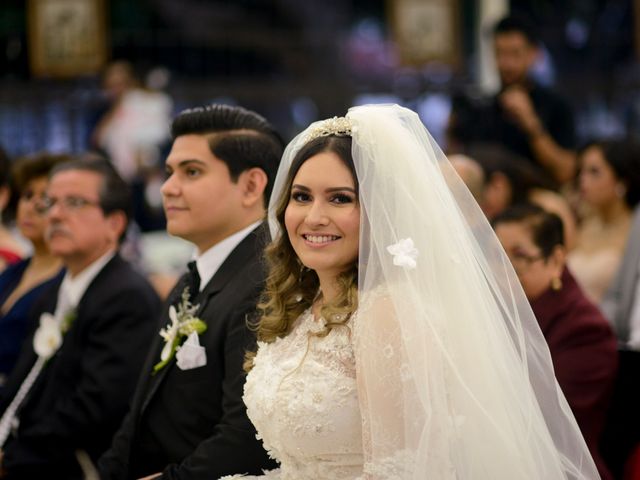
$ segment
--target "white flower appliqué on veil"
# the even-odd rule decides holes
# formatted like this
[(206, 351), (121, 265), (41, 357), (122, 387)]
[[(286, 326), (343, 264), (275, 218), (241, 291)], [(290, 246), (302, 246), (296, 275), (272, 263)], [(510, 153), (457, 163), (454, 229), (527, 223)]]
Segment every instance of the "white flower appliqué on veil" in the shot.
[(409, 238), (398, 240), (397, 243), (387, 246), (387, 251), (394, 256), (393, 261), (394, 265), (408, 269), (415, 269), (417, 265), (416, 261), (419, 253), (418, 249), (415, 248), (413, 240)]

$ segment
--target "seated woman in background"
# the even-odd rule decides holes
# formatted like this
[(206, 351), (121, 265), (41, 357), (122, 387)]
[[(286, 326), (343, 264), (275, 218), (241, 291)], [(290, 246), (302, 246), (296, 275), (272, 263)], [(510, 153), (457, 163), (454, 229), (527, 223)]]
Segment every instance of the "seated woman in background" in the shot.
[(558, 382), (574, 414), (603, 480), (612, 478), (605, 465), (598, 449), (599, 440), (604, 427), (606, 413), (613, 389), (617, 366), (617, 342), (608, 322), (594, 304), (588, 300), (565, 265), (566, 251), (564, 245), (562, 223), (558, 216), (533, 205), (523, 204), (511, 207), (494, 219), (493, 223), (495, 231), (514, 267), (548, 344)]
[(576, 245), (569, 255), (568, 263), (588, 297), (598, 305), (601, 301), (619, 267), (621, 259), (630, 231), (632, 210), (640, 200), (640, 144), (631, 140), (596, 141), (589, 144), (579, 152), (579, 163), (580, 169), (578, 177), (579, 187), (581, 216)]
[(9, 158), (0, 147), (0, 272), (9, 265), (19, 261), (23, 254), (22, 247), (10, 230), (5, 226), (6, 218), (6, 212), (11, 202), (12, 192), (10, 177), (11, 164)]
[(16, 185), (20, 196), (17, 209), (17, 225), (21, 233), (33, 246), (33, 256), (8, 267), (0, 276), (0, 391), (6, 377), (12, 370), (20, 350), (22, 342), (27, 332), (27, 321), (29, 310), (42, 291), (57, 279), (62, 277), (62, 263), (58, 258), (51, 255), (44, 238), (45, 228), (45, 219), (41, 204), (47, 184), (49, 171), (57, 164), (70, 159), (66, 156), (42, 154), (35, 156), (21, 159), (16, 162), (13, 171)]

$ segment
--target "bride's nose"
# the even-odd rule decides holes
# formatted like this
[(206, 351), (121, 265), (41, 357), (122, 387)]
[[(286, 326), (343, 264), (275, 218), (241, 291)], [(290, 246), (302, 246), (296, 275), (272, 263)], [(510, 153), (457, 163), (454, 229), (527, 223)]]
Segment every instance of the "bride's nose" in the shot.
[(310, 226), (323, 226), (329, 224), (329, 217), (326, 211), (327, 207), (324, 202), (318, 201), (314, 201), (309, 207), (305, 216), (305, 223)]

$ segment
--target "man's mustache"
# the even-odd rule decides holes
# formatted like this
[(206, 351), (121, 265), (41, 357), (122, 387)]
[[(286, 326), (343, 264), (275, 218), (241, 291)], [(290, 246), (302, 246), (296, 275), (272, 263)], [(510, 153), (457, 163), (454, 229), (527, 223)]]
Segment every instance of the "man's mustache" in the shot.
[(45, 235), (47, 241), (51, 239), (54, 236), (59, 234), (65, 236), (72, 236), (72, 232), (61, 224), (51, 224), (47, 229)]

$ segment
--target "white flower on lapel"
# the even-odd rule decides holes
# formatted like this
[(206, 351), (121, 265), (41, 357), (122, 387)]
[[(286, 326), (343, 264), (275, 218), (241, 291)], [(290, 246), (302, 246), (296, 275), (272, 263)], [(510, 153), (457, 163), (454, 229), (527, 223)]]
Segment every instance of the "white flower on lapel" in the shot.
[(197, 368), (206, 365), (207, 361), (206, 352), (205, 348), (200, 345), (197, 332), (192, 332), (187, 339), (178, 349), (176, 354), (177, 366), (182, 370), (187, 370)]
[(415, 269), (417, 265), (416, 261), (419, 253), (419, 251), (415, 248), (413, 240), (410, 237), (405, 239), (402, 239), (397, 243), (387, 246), (387, 251), (394, 256), (393, 261), (394, 265), (407, 268), (405, 269)]
[(62, 344), (62, 334), (60, 330), (60, 327), (55, 317), (51, 313), (45, 312), (41, 314), (39, 321), (39, 326), (34, 335), (33, 344), (34, 351), (41, 357), (47, 360), (52, 357)]
[(167, 361), (171, 355), (172, 351), (173, 344), (176, 338), (178, 333), (179, 323), (177, 312), (175, 306), (171, 305), (169, 308), (169, 317), (171, 323), (164, 328), (160, 330), (160, 334), (163, 338), (165, 340), (165, 344), (161, 353), (160, 357), (162, 361)]
[(153, 368), (153, 374), (157, 373), (161, 369), (170, 362), (175, 355), (177, 350), (186, 337), (194, 333), (197, 335), (202, 333), (207, 330), (207, 325), (199, 318), (194, 316), (200, 305), (193, 305), (190, 301), (190, 297), (188, 287), (185, 287), (181, 296), (181, 300), (176, 308), (173, 304), (169, 308), (169, 317), (170, 321), (168, 325), (160, 330), (159, 334), (164, 339), (165, 343), (160, 355), (160, 361)]

